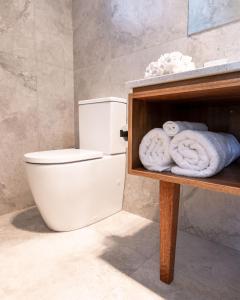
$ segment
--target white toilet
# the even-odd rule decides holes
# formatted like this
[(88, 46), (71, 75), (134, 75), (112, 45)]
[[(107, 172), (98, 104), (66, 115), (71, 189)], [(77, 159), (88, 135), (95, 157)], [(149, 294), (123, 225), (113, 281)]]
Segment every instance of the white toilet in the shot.
[(83, 227), (100, 220), (121, 210), (122, 206), (125, 172), (126, 154), (126, 143), (120, 135), (120, 130), (126, 123), (126, 100), (121, 98), (115, 98), (111, 97), (82, 101), (79, 102), (79, 119), (80, 149), (70, 149), (54, 150), (30, 153), (24, 155), (25, 162), (29, 184), (37, 206), (42, 216), (49, 228), (56, 231), (67, 231), (77, 229)]

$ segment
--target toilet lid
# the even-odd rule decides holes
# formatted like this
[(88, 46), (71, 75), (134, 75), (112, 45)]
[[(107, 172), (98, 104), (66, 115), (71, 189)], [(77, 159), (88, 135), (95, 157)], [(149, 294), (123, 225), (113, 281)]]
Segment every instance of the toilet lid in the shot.
[(53, 164), (83, 161), (93, 159), (101, 158), (103, 155), (103, 153), (98, 151), (87, 150), (81, 149), (75, 149), (71, 148), (73, 149), (64, 149), (58, 150), (42, 151), (38, 152), (28, 153), (24, 155), (24, 161), (29, 163), (44, 164)]

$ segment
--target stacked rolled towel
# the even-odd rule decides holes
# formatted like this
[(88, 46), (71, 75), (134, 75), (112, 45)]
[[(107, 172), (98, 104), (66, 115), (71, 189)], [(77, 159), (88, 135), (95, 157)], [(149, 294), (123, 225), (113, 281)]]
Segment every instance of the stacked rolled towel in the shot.
[(139, 150), (139, 156), (142, 163), (145, 168), (152, 171), (157, 171), (170, 170), (173, 162), (170, 156), (169, 151), (169, 146), (171, 139), (164, 131), (164, 130), (160, 128), (156, 128), (149, 131), (143, 138), (140, 145)]
[(168, 121), (163, 124), (163, 129), (166, 133), (167, 135), (172, 137), (185, 130), (196, 130), (207, 131), (208, 129), (207, 125), (203, 123), (192, 122), (180, 121)]
[(195, 177), (209, 177), (214, 175), (221, 171), (225, 167), (227, 166), (240, 156), (240, 145), (236, 138), (232, 134), (210, 132), (208, 131), (201, 131), (185, 130), (176, 135), (172, 140), (169, 147), (170, 155), (177, 165), (170, 168), (173, 174)]

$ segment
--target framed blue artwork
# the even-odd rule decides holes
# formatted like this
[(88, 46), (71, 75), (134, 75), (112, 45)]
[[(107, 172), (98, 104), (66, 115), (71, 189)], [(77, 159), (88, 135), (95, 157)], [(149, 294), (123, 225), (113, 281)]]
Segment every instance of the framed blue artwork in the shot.
[(216, 27), (220, 26), (224, 24), (240, 20), (240, 0), (189, 0), (188, 23), (188, 35), (190, 35), (210, 29)]

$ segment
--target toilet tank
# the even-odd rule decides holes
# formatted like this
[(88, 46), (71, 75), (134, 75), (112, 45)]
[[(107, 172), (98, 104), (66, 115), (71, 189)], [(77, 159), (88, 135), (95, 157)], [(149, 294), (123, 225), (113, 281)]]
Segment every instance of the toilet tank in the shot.
[(107, 97), (108, 98), (103, 98), (88, 100), (79, 101), (79, 143), (81, 149), (85, 149), (101, 151), (105, 154), (111, 154), (126, 153), (126, 145), (124, 139), (120, 137), (120, 131), (123, 126), (126, 125), (126, 100), (121, 98)]

